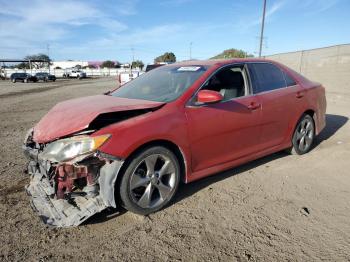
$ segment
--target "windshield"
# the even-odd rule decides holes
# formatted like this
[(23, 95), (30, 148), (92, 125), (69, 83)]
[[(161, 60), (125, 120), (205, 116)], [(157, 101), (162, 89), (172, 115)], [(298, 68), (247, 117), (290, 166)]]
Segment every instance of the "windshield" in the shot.
[(181, 96), (208, 68), (204, 66), (164, 66), (146, 73), (127, 83), (112, 93), (111, 94), (112, 96), (125, 98), (147, 100), (161, 102), (169, 102), (174, 100)]

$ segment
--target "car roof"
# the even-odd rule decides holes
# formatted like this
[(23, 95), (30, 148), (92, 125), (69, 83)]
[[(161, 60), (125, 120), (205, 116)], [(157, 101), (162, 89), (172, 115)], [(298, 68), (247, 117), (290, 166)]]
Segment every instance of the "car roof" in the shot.
[(200, 60), (193, 60), (185, 61), (167, 65), (168, 66), (174, 65), (179, 66), (202, 65), (203, 66), (211, 66), (218, 65), (218, 66), (235, 63), (257, 62), (263, 62), (276, 63), (274, 61), (262, 58), (235, 58), (233, 59), (220, 59)]

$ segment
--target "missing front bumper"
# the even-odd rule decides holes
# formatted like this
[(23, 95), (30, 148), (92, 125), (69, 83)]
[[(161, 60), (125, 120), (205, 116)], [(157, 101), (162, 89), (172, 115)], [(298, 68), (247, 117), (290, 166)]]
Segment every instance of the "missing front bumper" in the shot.
[(48, 161), (43, 160), (38, 157), (38, 150), (23, 146), (26, 155), (30, 160), (27, 171), (31, 176), (30, 184), (26, 188), (27, 193), (31, 198), (30, 200), (33, 210), (36, 211), (45, 224), (57, 227), (63, 227), (78, 226), (93, 215), (100, 212), (108, 207), (116, 207), (114, 196), (115, 182), (123, 161), (117, 158), (104, 154), (98, 156), (105, 160), (105, 164), (99, 168), (98, 173), (97, 185), (99, 189), (98, 193), (94, 196), (86, 194), (73, 194), (66, 195), (69, 197), (61, 198), (57, 197), (57, 184), (53, 183), (52, 176), (49, 175), (52, 170), (52, 164)]
[(76, 197), (70, 201), (63, 199), (56, 199), (51, 197), (54, 191), (50, 184), (49, 180), (43, 175), (38, 172), (33, 175), (30, 183), (26, 188), (27, 193), (31, 196), (31, 206), (38, 214), (45, 224), (60, 227), (77, 226), (93, 215), (104, 210), (106, 206), (100, 196), (89, 198), (82, 196)]

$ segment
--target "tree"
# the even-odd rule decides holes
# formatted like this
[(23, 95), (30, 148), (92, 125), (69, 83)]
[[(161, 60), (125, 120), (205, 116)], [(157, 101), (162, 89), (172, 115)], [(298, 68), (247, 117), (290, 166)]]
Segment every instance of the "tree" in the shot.
[(155, 58), (154, 61), (155, 63), (164, 62), (171, 63), (176, 62), (176, 57), (174, 53), (172, 52), (167, 52), (162, 55)]
[(103, 68), (114, 68), (115, 66), (115, 62), (109, 60), (107, 60), (105, 61), (101, 64), (102, 69)]
[(212, 59), (221, 59), (236, 58), (240, 58), (253, 57), (253, 55), (246, 52), (245, 51), (232, 48), (230, 49), (224, 50), (223, 52), (211, 58)]
[[(46, 62), (32, 62), (32, 67), (35, 68), (44, 68), (42, 67), (47, 66), (47, 61), (48, 63), (49, 62), (52, 60), (46, 54), (38, 53), (40, 54), (33, 55), (29, 55), (24, 58), (24, 60), (41, 60), (46, 61)], [(29, 64), (28, 67), (29, 69)]]
[(144, 63), (140, 60), (135, 60), (137, 61), (133, 61), (131, 66), (133, 67), (131, 68), (140, 68), (142, 70), (144, 66)]
[(22, 62), (18, 64), (14, 67), (17, 67), (19, 69), (30, 69), (30, 67), (29, 63)]
[(96, 66), (92, 64), (86, 66), (84, 66), (83, 69), (96, 69)]

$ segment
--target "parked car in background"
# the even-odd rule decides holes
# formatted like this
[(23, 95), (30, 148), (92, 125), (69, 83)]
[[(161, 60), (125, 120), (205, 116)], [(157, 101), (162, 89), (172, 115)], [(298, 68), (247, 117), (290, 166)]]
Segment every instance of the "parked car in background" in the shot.
[(10, 79), (13, 83), (18, 82), (18, 81), (26, 83), (29, 82), (36, 82), (38, 81), (37, 77), (31, 75), (27, 73), (13, 73), (12, 75), (11, 73)]
[(282, 150), (301, 155), (311, 151), (315, 138), (325, 126), (326, 99), (324, 86), (309, 80), (284, 65), (264, 59), (233, 59), (226, 60), (192, 61), (163, 66), (144, 74), (106, 95), (99, 95), (69, 100), (56, 105), (28, 132), (23, 148), (29, 159), (28, 171), (32, 179), (26, 191), (32, 196), (32, 205), (46, 223), (57, 226), (71, 226), (78, 225), (94, 214), (108, 207), (115, 207), (119, 204), (128, 210), (143, 215), (158, 211), (170, 203), (177, 191), (180, 181), (188, 183)]
[(86, 73), (78, 69), (67, 69), (63, 75), (63, 77), (68, 78), (77, 78), (79, 79), (86, 78)]
[(56, 76), (45, 72), (38, 72), (40, 73), (36, 73), (35, 76), (36, 77), (38, 81), (42, 81), (46, 82), (49, 81), (56, 81)]
[(157, 68), (161, 66), (163, 66), (166, 64), (164, 63), (160, 64), (160, 63), (156, 64), (148, 64), (146, 67), (145, 72), (147, 72), (153, 69)]
[(118, 78), (119, 79), (117, 79), (120, 85), (123, 85), (128, 82), (138, 77), (144, 73), (144, 72), (137, 71), (133, 71), (131, 72), (123, 72), (119, 73)]

